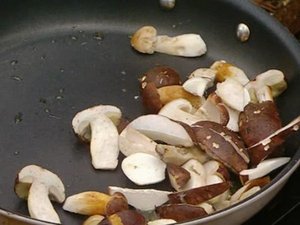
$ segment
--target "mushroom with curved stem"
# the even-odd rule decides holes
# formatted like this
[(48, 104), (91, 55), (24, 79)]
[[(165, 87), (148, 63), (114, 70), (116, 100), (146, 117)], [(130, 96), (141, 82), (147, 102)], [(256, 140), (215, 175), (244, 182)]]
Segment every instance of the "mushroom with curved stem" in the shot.
[(189, 147), (193, 146), (193, 142), (191, 138), (187, 132), (183, 127), (183, 126), (161, 115), (150, 114), (148, 115), (140, 116), (134, 120), (128, 125), (135, 129), (144, 134), (153, 140), (157, 140), (162, 141), (168, 144), (182, 146)]
[(92, 163), (95, 169), (106, 169), (111, 170), (116, 168), (118, 163), (119, 148), (118, 147), (118, 137), (119, 135), (116, 126), (119, 122), (121, 118), (121, 111), (117, 107), (108, 105), (100, 105), (82, 111), (76, 114), (72, 121), (73, 130), (80, 138), (86, 141), (90, 141), (90, 150), (92, 159)]
[(55, 174), (41, 167), (34, 165), (29, 165), (25, 167), (18, 173), (15, 184), (15, 193), (21, 198), (27, 199), (29, 213), (32, 218), (55, 223), (61, 223), (58, 215), (55, 211), (52, 205), (50, 200), (56, 201), (62, 203), (65, 199), (65, 189), (63, 184), (60, 178)]
[(154, 52), (158, 52), (172, 55), (188, 57), (196, 57), (205, 54), (207, 50), (206, 45), (200, 35), (196, 34), (185, 34), (173, 37), (170, 37), (166, 35), (157, 35), (157, 30), (152, 26), (144, 26), (137, 30), (133, 35), (131, 39), (131, 44), (133, 48), (142, 53), (153, 54)]

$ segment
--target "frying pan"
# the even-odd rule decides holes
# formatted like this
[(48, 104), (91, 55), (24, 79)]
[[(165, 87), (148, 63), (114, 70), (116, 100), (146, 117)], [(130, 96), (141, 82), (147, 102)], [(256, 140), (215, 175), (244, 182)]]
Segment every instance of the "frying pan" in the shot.
[[(276, 100), (284, 124), (300, 113), (299, 89), (300, 81), (300, 47), (290, 34), (270, 16), (247, 1), (229, 0), (177, 0), (174, 10), (162, 10), (158, 1), (120, 0), (103, 1), (81, 0), (46, 0), (42, 1), (32, 0), (23, 1), (11, 0), (1, 0), (0, 15), (0, 152), (1, 156), (0, 161), (0, 214), (10, 220), (24, 221), (19, 224), (47, 224), (39, 221), (29, 219), (23, 215), (28, 215), (26, 202), (17, 198), (14, 192), (14, 179), (19, 170), (28, 164), (37, 164), (59, 175), (65, 184), (67, 196), (84, 191), (93, 190), (105, 192), (108, 185), (137, 188), (123, 174), (119, 167), (114, 171), (97, 171), (92, 169), (88, 147), (77, 140), (71, 128), (71, 121), (76, 112), (98, 104), (111, 104), (119, 107), (125, 116), (132, 119), (144, 113), (140, 102), (137, 78), (144, 72), (156, 65), (168, 65), (178, 71), (184, 78), (196, 68), (209, 66), (216, 60), (223, 59), (234, 64), (243, 69), (250, 78), (270, 68), (282, 69), (287, 78), (288, 90)], [(209, 48), (207, 54), (197, 58), (184, 58), (161, 54), (143, 55), (134, 51), (129, 44), (129, 36), (142, 25), (154, 25), (160, 34), (176, 35), (186, 33), (200, 33)], [(273, 180), (268, 186), (248, 200), (228, 209), (199, 220), (192, 221), (185, 224), (221, 224), (225, 221), (229, 224), (240, 224), (252, 216), (270, 201), (284, 185), (299, 164), (300, 146), (299, 136), (295, 136), (286, 143), (286, 154), (292, 157), (291, 161)], [(55, 207), (64, 224), (81, 224), (84, 217), (64, 212), (58, 203)], [(247, 24), (252, 32), (248, 42), (242, 43), (235, 37), (236, 27), (241, 22)], [(146, 187), (168, 190), (168, 182)]]

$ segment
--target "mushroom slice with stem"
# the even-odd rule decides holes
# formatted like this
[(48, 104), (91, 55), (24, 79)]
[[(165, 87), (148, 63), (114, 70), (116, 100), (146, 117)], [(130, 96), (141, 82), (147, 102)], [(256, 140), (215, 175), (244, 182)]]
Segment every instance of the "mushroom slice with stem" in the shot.
[(166, 164), (162, 161), (156, 157), (152, 155), (144, 153), (136, 153), (127, 157), (122, 161), (122, 165), (121, 166), (124, 173), (131, 181), (138, 185), (145, 185), (157, 183), (163, 181), (165, 178), (165, 174)]
[(148, 115), (140, 116), (134, 120), (128, 125), (135, 129), (144, 134), (153, 140), (157, 140), (165, 142), (165, 143), (177, 146), (182, 146), (189, 147), (193, 146), (193, 142), (191, 138), (185, 129), (180, 124), (170, 120), (166, 117), (159, 115), (150, 114)]
[(247, 76), (244, 72), (244, 71), (237, 67), (225, 61), (221, 60), (222, 61), (217, 61), (212, 64), (210, 68), (216, 70), (216, 81), (218, 82), (222, 82), (229, 78), (235, 79), (237, 81), (242, 85), (246, 85), (249, 81), (248, 77)]
[(238, 111), (243, 111), (245, 106), (250, 102), (250, 96), (248, 91), (241, 83), (236, 80), (232, 78), (227, 78), (224, 82), (220, 83), (217, 83), (217, 86), (216, 93), (222, 100), (225, 104), (234, 109)]
[(156, 151), (156, 142), (144, 135), (140, 132), (129, 126), (127, 126), (121, 133), (119, 136), (119, 148), (122, 153), (126, 156), (128, 156), (135, 153), (141, 152), (150, 154), (159, 158), (159, 154)]
[(90, 141), (90, 148), (92, 163), (95, 169), (107, 169), (111, 170), (116, 168), (118, 163), (119, 148), (118, 147), (118, 137), (119, 135), (116, 126), (119, 122), (121, 118), (121, 111), (117, 107), (108, 105), (100, 105), (82, 111), (76, 114), (72, 121), (74, 131), (81, 139), (86, 141)]
[(193, 124), (199, 121), (206, 120), (206, 119), (207, 118), (202, 115), (194, 115), (193, 112), (196, 111), (192, 106), (190, 102), (184, 99), (180, 98), (172, 101), (168, 103), (160, 109), (159, 113), (158, 114), (169, 118), (173, 120), (182, 122), (189, 125)]
[(197, 142), (201, 148), (205, 150), (208, 155), (217, 160), (221, 162), (230, 169), (237, 174), (241, 171), (248, 168), (249, 158), (248, 154), (243, 143), (237, 134), (227, 129), (226, 127), (214, 122), (208, 121), (202, 121), (192, 125)]
[(100, 192), (92, 191), (88, 191), (80, 193), (68, 197), (63, 206), (63, 210), (83, 215), (100, 215), (105, 216), (113, 214), (119, 211), (128, 209), (128, 205), (126, 197), (121, 193), (113, 193), (111, 196)]
[(125, 196), (128, 201), (128, 205), (129, 204), (137, 209), (144, 211), (154, 210), (156, 206), (162, 205), (163, 204), (168, 201), (168, 195), (172, 192), (153, 189), (134, 189), (124, 188), (113, 186), (109, 186), (108, 189), (109, 194), (112, 195), (117, 192), (121, 193)]
[(201, 163), (208, 161), (209, 157), (204, 151), (197, 146), (187, 147), (179, 147), (170, 145), (158, 144), (156, 146), (156, 150), (162, 160), (166, 163), (171, 163), (177, 165), (181, 165), (191, 159), (195, 159)]
[(131, 46), (138, 51), (142, 53), (153, 54), (154, 52), (158, 52), (172, 55), (188, 57), (195, 57), (200, 56), (206, 53), (207, 49), (205, 43), (199, 34), (185, 34), (173, 37), (170, 37), (166, 35), (157, 35), (157, 30), (152, 26), (144, 26), (137, 30), (133, 35), (131, 39)]
[(21, 170), (18, 174), (16, 180), (14, 189), (16, 194), (21, 198), (27, 199), (29, 213), (32, 218), (55, 223), (60, 223), (59, 217), (55, 211), (50, 201), (51, 200), (61, 203), (65, 200), (65, 189), (63, 184), (60, 178), (55, 174), (41, 167), (34, 165), (28, 165)]
[(182, 86), (183, 86), (184, 89), (192, 94), (197, 95), (202, 97), (207, 89), (213, 86), (216, 74), (216, 71), (212, 69), (206, 68), (199, 68), (191, 73), (188, 80), (185, 81)]

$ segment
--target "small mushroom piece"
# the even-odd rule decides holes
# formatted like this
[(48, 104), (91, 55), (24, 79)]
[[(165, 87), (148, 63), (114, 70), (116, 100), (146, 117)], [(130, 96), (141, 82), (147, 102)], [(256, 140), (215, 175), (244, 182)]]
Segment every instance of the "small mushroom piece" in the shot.
[(242, 85), (246, 85), (249, 81), (248, 77), (247, 76), (244, 72), (244, 71), (237, 67), (227, 62), (222, 60), (223, 61), (217, 61), (212, 64), (210, 68), (216, 70), (216, 81), (218, 82), (222, 82), (229, 78), (232, 78), (239, 82)]
[(183, 86), (184, 89), (192, 94), (199, 96), (203, 96), (206, 90), (214, 85), (215, 75), (216, 77), (216, 71), (212, 69), (204, 68), (200, 68), (191, 73), (188, 80), (185, 81), (182, 86)]
[(222, 181), (228, 181), (230, 180), (230, 176), (228, 171), (226, 167), (221, 163), (218, 161), (214, 160), (210, 160), (206, 162), (203, 165), (204, 168), (208, 177), (214, 175), (216, 175), (221, 178)]
[(268, 136), (258, 142), (254, 144), (249, 147), (248, 148), (249, 155), (251, 159), (251, 164), (254, 166), (258, 165), (258, 164), (279, 148), (280, 148), (288, 136), (295, 132), (299, 131), (300, 121), (300, 116), (299, 116), (285, 126), (277, 130)]
[(201, 148), (205, 150), (208, 155), (216, 160), (220, 161), (234, 172), (238, 174), (241, 171), (248, 168), (249, 158), (248, 154), (243, 143), (237, 134), (229, 130), (225, 127), (217, 123), (209, 121), (202, 121), (192, 125), (197, 142)]
[(154, 210), (156, 206), (159, 206), (163, 204), (168, 201), (168, 195), (172, 192), (153, 189), (134, 189), (124, 188), (113, 186), (109, 186), (108, 189), (109, 194), (112, 195), (117, 192), (121, 193), (125, 196), (128, 201), (128, 205), (129, 204), (137, 209), (144, 211), (147, 211)]
[(191, 159), (195, 159), (201, 163), (207, 162), (209, 158), (207, 154), (197, 146), (187, 147), (179, 147), (170, 145), (158, 144), (156, 146), (156, 150), (162, 160), (166, 163), (171, 163), (177, 165), (183, 165), (183, 164)]
[(224, 82), (220, 83), (217, 83), (216, 93), (222, 100), (225, 104), (234, 109), (238, 111), (243, 111), (245, 106), (250, 102), (250, 96), (248, 91), (241, 83), (236, 80), (232, 78), (227, 78)]
[(128, 209), (128, 203), (126, 197), (121, 193), (115, 193), (111, 196), (100, 192), (92, 191), (88, 191), (69, 196), (66, 200), (62, 208), (66, 211), (75, 213), (83, 215), (100, 215), (104, 216), (111, 215), (119, 211)]
[(191, 125), (199, 121), (206, 120), (206, 117), (205, 117), (201, 115), (194, 115), (193, 113), (195, 110), (192, 106), (190, 102), (184, 99), (180, 98), (172, 101), (163, 106), (160, 110), (158, 114), (166, 117), (173, 120), (182, 122), (186, 124)]
[(156, 142), (155, 142), (146, 136), (129, 126), (127, 126), (121, 133), (119, 136), (119, 148), (122, 153), (126, 156), (128, 156), (135, 153), (141, 152), (145, 153), (150, 154), (159, 158), (159, 156), (157, 152), (156, 151)]
[(147, 225), (165, 225), (174, 224), (178, 221), (176, 221), (172, 219), (158, 219), (150, 221), (149, 221)]
[(95, 169), (106, 169), (111, 170), (116, 168), (118, 163), (119, 148), (118, 147), (118, 137), (119, 135), (116, 126), (119, 122), (121, 118), (121, 111), (117, 107), (108, 105), (100, 105), (82, 111), (76, 114), (72, 121), (73, 130), (80, 138), (86, 141), (90, 141), (90, 148), (92, 163)]
[(168, 195), (169, 199), (169, 203), (172, 204), (185, 203), (193, 205), (198, 205), (211, 199), (223, 193), (228, 190), (230, 186), (228, 182), (223, 182), (221, 183), (220, 183), (209, 185), (204, 186), (191, 189), (185, 191), (175, 192)]
[(116, 212), (116, 213), (109, 216), (105, 219), (101, 221), (98, 225), (147, 225), (146, 220), (143, 215), (138, 212), (135, 210), (121, 210), (123, 211)]
[(182, 146), (189, 147), (193, 146), (193, 142), (191, 138), (185, 129), (179, 124), (171, 120), (166, 117), (159, 115), (150, 114), (148, 115), (140, 116), (131, 122), (128, 126), (130, 126), (143, 134), (144, 134), (153, 140), (157, 140), (165, 142), (165, 143), (177, 146)]
[(176, 191), (180, 191), (183, 186), (185, 186), (191, 177), (190, 172), (187, 171), (187, 170), (180, 166), (170, 163), (167, 164), (167, 169), (168, 175), (171, 185)]
[(245, 180), (252, 180), (258, 178), (260, 178), (268, 174), (272, 171), (284, 165), (290, 161), (290, 157), (280, 157), (278, 158), (273, 158), (264, 160), (261, 162), (254, 168), (249, 169), (241, 171), (240, 174), (241, 179), (245, 182)]
[(270, 88), (271, 96), (275, 98), (281, 94), (287, 88), (287, 84), (285, 80), (285, 77), (282, 71), (273, 69), (267, 71), (256, 76), (255, 80), (248, 83), (246, 86), (247, 89), (254, 89), (255, 91), (259, 90), (265, 86), (269, 87)]
[(105, 217), (101, 215), (95, 215), (88, 217), (83, 223), (83, 225), (98, 225)]
[(51, 200), (61, 203), (65, 200), (65, 189), (63, 184), (60, 178), (55, 174), (41, 167), (34, 165), (29, 165), (25, 167), (18, 173), (15, 184), (15, 192), (20, 198), (27, 199), (29, 213), (32, 218), (55, 223), (61, 223), (59, 217), (55, 211), (50, 201)]
[(174, 37), (170, 37), (166, 35), (157, 35), (157, 32), (155, 28), (151, 26), (144, 26), (136, 31), (133, 35), (131, 39), (131, 46), (138, 51), (142, 53), (153, 54), (154, 52), (158, 52), (172, 55), (188, 57), (193, 57), (200, 56), (206, 53), (207, 50), (206, 45), (200, 35), (196, 34), (185, 34)]
[(239, 132), (239, 120), (240, 112), (231, 108), (228, 106), (224, 104), (225, 107), (228, 113), (229, 117), (228, 124), (227, 122), (226, 127), (230, 130), (235, 132)]
[(138, 185), (146, 185), (151, 184), (158, 183), (164, 180), (165, 178), (165, 174), (166, 164), (162, 161), (156, 157), (152, 155), (144, 153), (135, 153), (125, 158), (122, 162), (121, 166), (124, 173), (131, 181)]
[(208, 214), (204, 208), (200, 206), (193, 205), (187, 204), (167, 204), (157, 207), (155, 211), (159, 217), (159, 218), (170, 219), (174, 220), (180, 223), (181, 222), (186, 222), (186, 221), (194, 219), (203, 217), (207, 215), (209, 215)]

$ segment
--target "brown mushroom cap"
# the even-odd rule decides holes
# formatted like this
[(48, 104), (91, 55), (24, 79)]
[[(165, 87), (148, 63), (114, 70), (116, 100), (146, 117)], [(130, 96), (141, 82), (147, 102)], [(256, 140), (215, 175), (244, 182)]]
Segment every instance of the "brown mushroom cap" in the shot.
[(141, 214), (135, 210), (125, 210), (118, 212), (109, 216), (105, 219), (101, 221), (98, 225), (121, 225), (119, 224), (126, 225), (146, 225), (146, 221), (142, 214)]
[(168, 163), (167, 166), (167, 170), (171, 185), (173, 186), (173, 188), (177, 190), (184, 186), (189, 180), (191, 177), (190, 173), (185, 169), (182, 167), (172, 163)]
[(237, 134), (227, 129), (226, 127), (214, 122), (208, 121), (203, 121), (193, 124), (192, 126), (197, 142), (201, 148), (205, 150), (208, 155), (217, 160), (221, 162), (232, 170), (233, 172), (238, 173), (243, 170), (248, 168), (249, 158), (244, 145)]

